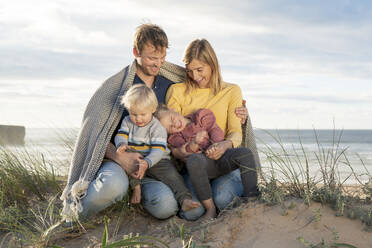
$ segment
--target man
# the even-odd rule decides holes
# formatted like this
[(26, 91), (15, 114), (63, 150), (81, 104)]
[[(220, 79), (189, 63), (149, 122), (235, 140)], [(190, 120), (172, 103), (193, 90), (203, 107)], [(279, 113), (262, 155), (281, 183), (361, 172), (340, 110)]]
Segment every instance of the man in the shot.
[[(128, 112), (120, 106), (120, 98), (132, 84), (142, 83), (153, 89), (160, 103), (164, 103), (167, 90), (170, 85), (184, 80), (185, 73), (183, 68), (165, 61), (168, 40), (164, 31), (156, 25), (150, 24), (144, 24), (139, 26), (135, 34), (133, 52), (136, 61), (104, 82), (91, 99), (84, 114), (82, 125), (73, 155), (67, 184), (61, 198), (65, 202), (62, 214), (67, 221), (73, 218), (85, 218), (102, 210), (123, 198), (128, 190), (128, 174), (137, 177), (133, 169), (140, 155), (136, 153), (124, 152), (118, 153), (112, 143), (112, 138), (116, 133), (118, 125)], [(164, 219), (176, 214), (179, 208), (172, 192), (169, 187), (159, 181), (145, 177), (142, 182), (142, 203), (144, 208), (156, 218)], [(241, 195), (241, 185), (239, 172), (232, 172), (226, 176), (216, 179), (215, 188), (223, 185), (215, 195), (216, 206), (222, 209), (237, 195)], [(200, 207), (186, 212), (179, 211), (182, 217), (189, 220), (196, 220), (204, 213), (204, 209)], [(236, 110), (237, 115), (244, 121), (248, 116), (246, 108), (242, 107)], [(185, 150), (181, 148), (178, 152), (185, 155)], [(186, 179), (186, 183), (190, 189), (190, 182)]]

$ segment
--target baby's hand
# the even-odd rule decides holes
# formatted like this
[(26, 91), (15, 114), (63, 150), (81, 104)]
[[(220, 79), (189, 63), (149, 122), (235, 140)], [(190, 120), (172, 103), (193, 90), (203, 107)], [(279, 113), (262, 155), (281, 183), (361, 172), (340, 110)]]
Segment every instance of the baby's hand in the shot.
[(194, 139), (190, 142), (186, 143), (186, 151), (192, 153), (198, 153), (202, 152), (200, 150), (199, 144), (196, 143), (195, 139)]
[(117, 152), (122, 153), (126, 151), (126, 150), (130, 148), (128, 145), (124, 144), (121, 145), (117, 148)]
[(203, 130), (200, 131), (196, 134), (195, 139), (194, 137), (196, 143), (199, 144), (200, 144), (204, 141), (202, 140), (208, 139), (208, 135), (207, 131)]

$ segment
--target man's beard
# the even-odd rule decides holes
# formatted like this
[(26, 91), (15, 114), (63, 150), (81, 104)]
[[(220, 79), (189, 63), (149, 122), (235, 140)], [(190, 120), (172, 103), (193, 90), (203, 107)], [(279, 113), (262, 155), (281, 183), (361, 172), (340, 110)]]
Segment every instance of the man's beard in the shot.
[[(159, 72), (159, 68), (158, 70), (155, 74), (151, 73), (147, 68), (137, 63), (137, 65), (139, 68), (145, 75), (150, 76), (156, 76)], [(154, 67), (153, 65), (152, 67)], [(157, 68), (156, 66), (155, 68)]]

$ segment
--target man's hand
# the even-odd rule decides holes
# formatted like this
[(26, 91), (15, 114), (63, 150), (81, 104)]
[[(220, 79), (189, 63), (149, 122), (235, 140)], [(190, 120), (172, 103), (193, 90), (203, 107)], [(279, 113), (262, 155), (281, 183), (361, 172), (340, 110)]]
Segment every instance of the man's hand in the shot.
[(246, 120), (248, 116), (248, 111), (246, 107), (246, 102), (244, 99), (242, 102), (242, 106), (240, 107), (236, 107), (235, 109), (235, 113), (237, 117), (241, 119), (241, 124), (245, 123)]
[(106, 150), (105, 157), (112, 160), (121, 166), (124, 171), (128, 174), (130, 174), (138, 170), (138, 160), (142, 158), (142, 156), (138, 153), (129, 152), (121, 151), (117, 151), (115, 146), (111, 143), (109, 143)]
[(109, 142), (107, 146), (105, 154), (105, 158), (107, 158), (115, 161), (114, 159), (116, 155), (116, 149), (115, 145), (110, 142)]
[(220, 142), (212, 144), (206, 151), (205, 154), (206, 152), (207, 157), (213, 160), (217, 160), (224, 154), (227, 149), (232, 148), (232, 142), (228, 140), (225, 140)]
[(138, 167), (139, 167), (137, 171), (132, 173), (131, 174), (132, 177), (137, 179), (141, 179), (140, 180), (144, 177), (145, 173), (149, 166), (148, 162), (147, 161), (143, 159), (139, 159), (138, 162)]

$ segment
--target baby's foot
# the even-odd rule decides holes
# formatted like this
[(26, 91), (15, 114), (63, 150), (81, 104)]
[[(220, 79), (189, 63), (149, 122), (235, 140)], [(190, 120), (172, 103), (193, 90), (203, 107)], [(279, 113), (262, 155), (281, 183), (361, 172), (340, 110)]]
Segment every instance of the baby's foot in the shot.
[(182, 206), (181, 207), (184, 212), (191, 210), (191, 209), (196, 208), (200, 206), (200, 203), (192, 200), (190, 199), (184, 199), (182, 203)]
[(208, 221), (216, 218), (217, 215), (216, 210), (217, 209), (213, 208), (211, 209), (207, 209), (205, 214), (202, 216), (202, 220), (208, 220)]

